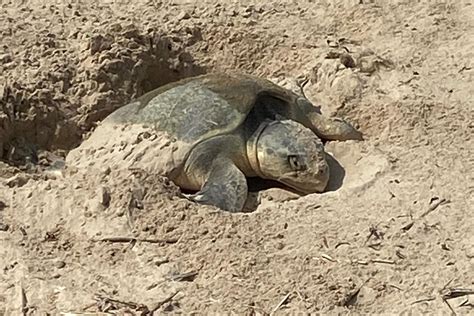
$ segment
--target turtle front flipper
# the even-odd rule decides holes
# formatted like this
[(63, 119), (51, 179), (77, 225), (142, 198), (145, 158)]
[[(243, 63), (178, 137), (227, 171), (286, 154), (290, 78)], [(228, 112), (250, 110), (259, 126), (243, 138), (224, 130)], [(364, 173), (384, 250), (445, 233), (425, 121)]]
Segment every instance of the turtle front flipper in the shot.
[(356, 129), (350, 124), (344, 120), (340, 118), (336, 117), (326, 117), (321, 114), (316, 112), (308, 113), (308, 118), (309, 118), (314, 128), (314, 132), (321, 138), (325, 140), (337, 140), (341, 141), (350, 140), (363, 140), (363, 136), (361, 132)]
[(363, 138), (362, 133), (356, 129), (350, 124), (341, 118), (333, 117), (324, 117), (306, 98), (299, 98), (297, 101), (299, 107), (307, 118), (312, 126), (311, 129), (321, 138), (325, 140), (337, 140), (341, 141), (350, 140), (362, 140)]
[(208, 176), (200, 191), (190, 197), (192, 200), (202, 204), (211, 205), (215, 206), (225, 211), (234, 212), (240, 212), (243, 208), (248, 194), (248, 190), (246, 178), (242, 171), (238, 169), (231, 159), (227, 158), (216, 157), (213, 162)]

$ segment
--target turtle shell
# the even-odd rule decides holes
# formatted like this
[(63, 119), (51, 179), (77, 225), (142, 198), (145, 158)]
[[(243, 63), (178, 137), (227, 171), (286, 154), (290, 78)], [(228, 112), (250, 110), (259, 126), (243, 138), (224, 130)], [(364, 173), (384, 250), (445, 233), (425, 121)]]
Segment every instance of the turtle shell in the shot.
[[(213, 73), (185, 79), (161, 87), (149, 92), (132, 102), (118, 109), (107, 117), (96, 129), (90, 137), (68, 155), (67, 162), (80, 167), (101, 166), (105, 164), (111, 167), (140, 168), (173, 178), (179, 171), (191, 149), (198, 143), (212, 137), (232, 132), (242, 124), (253, 110), (256, 115), (252, 116), (258, 126), (259, 121), (279, 114), (291, 118), (299, 116), (290, 112), (298, 109), (297, 103), (298, 95), (265, 79), (243, 74), (234, 74)], [(304, 125), (305, 116), (301, 113), (299, 122)]]
[(163, 86), (144, 95), (134, 102), (119, 109), (110, 115), (106, 121), (115, 122), (142, 124), (152, 127), (156, 130), (164, 131), (181, 141), (191, 144), (196, 143), (214, 136), (231, 132), (240, 126), (255, 106), (262, 106), (262, 115), (270, 119), (273, 113), (285, 111), (278, 111), (278, 106), (274, 104), (267, 110), (263, 109), (266, 99), (271, 98), (279, 101), (281, 107), (289, 108), (288, 104), (296, 102), (297, 95), (267, 80), (244, 74), (208, 74), (186, 79)]

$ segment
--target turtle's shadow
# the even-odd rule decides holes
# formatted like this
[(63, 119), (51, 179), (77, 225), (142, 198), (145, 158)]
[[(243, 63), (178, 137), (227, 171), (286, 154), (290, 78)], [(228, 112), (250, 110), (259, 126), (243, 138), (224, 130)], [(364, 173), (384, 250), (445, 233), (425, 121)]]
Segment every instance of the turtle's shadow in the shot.
[[(299, 194), (290, 188), (279, 182), (271, 180), (266, 180), (261, 178), (255, 177), (247, 178), (247, 181), (249, 193), (245, 206), (244, 211), (247, 212), (251, 212), (255, 211), (258, 207), (260, 203), (259, 198), (259, 192), (273, 188), (279, 188)], [(323, 193), (336, 191), (341, 188), (346, 174), (345, 170), (341, 164), (331, 155), (327, 153), (327, 161), (329, 166), (330, 172), (330, 178), (327, 186)]]
[(327, 186), (325, 190), (325, 192), (329, 192), (336, 191), (341, 188), (344, 181), (346, 174), (345, 170), (341, 164), (331, 155), (327, 153), (327, 161), (329, 166), (330, 172), (330, 178)]

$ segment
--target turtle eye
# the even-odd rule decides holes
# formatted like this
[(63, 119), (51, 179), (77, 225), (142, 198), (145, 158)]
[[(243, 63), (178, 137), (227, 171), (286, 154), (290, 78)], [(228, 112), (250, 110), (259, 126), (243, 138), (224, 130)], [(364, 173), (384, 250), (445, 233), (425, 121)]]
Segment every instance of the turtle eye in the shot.
[(306, 167), (300, 156), (296, 155), (289, 155), (287, 159), (290, 166), (294, 171), (301, 171), (306, 169)]

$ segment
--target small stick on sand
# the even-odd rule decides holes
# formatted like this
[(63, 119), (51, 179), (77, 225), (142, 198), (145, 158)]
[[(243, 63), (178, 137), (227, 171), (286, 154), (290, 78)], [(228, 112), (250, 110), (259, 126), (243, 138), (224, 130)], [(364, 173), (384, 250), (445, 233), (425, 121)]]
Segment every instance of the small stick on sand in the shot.
[(439, 292), (444, 303), (448, 306), (454, 316), (456, 313), (452, 307), (447, 300), (463, 296), (466, 296), (474, 294), (474, 289), (462, 288), (448, 288), (448, 285), (455, 279), (453, 278), (449, 280)]
[(274, 313), (280, 309), (282, 305), (284, 305), (287, 301), (289, 298), (291, 294), (292, 293), (287, 293), (289, 294), (286, 294), (282, 300), (277, 304), (270, 314), (270, 316), (274, 315)]
[(406, 255), (405, 255), (398, 250), (394, 253), (398, 256), (396, 257), (399, 257), (401, 259), (405, 259), (407, 258)]
[(159, 309), (160, 307), (169, 302), (179, 293), (179, 290), (175, 292), (159, 302), (152, 308), (150, 310), (150, 314), (153, 315), (153, 313)]
[(376, 263), (391, 264), (395, 264), (395, 261), (391, 260), (381, 259), (372, 259), (370, 260), (372, 263)]
[(404, 80), (399, 81), (399, 86), (403, 85), (408, 84), (413, 80), (418, 77), (414, 76), (413, 76), (408, 79), (403, 81)]
[(453, 308), (451, 306), (446, 299), (443, 299), (443, 301), (448, 307), (450, 309), (452, 313), (452, 315), (457, 315)]
[(403, 289), (393, 284), (388, 284), (388, 286), (392, 287), (401, 291), (403, 291)]
[(383, 233), (379, 231), (377, 226), (380, 224), (376, 224), (378, 225), (371, 225), (369, 228), (369, 234), (366, 239), (363, 245), (367, 244), (367, 243), (373, 235), (377, 240), (382, 240), (383, 238)]
[(448, 288), (450, 289), (445, 289), (441, 291), (442, 296), (444, 300), (455, 298), (462, 296), (465, 296), (474, 294), (474, 289), (460, 288)]
[(84, 310), (82, 311), (88, 312), (86, 311), (97, 305), (97, 302), (95, 302), (90, 304), (89, 304), (82, 308), (81, 310)]
[(406, 231), (410, 230), (413, 226), (414, 225), (414, 221), (412, 221), (402, 227), (401, 229), (406, 232)]
[(326, 236), (323, 236), (323, 245), (327, 248), (329, 248), (328, 242)]
[[(429, 207), (425, 212), (420, 215), (418, 219), (420, 219), (426, 216), (435, 210), (441, 205), (445, 204), (450, 203), (450, 201), (444, 198), (440, 199), (436, 197), (431, 199), (431, 203)], [(402, 227), (401, 230), (405, 231), (405, 232), (411, 229), (415, 223), (415, 221), (412, 221)]]
[(113, 236), (111, 237), (106, 237), (98, 239), (92, 239), (92, 241), (97, 242), (112, 242), (121, 243), (137, 241), (141, 242), (154, 243), (160, 243), (173, 244), (177, 242), (179, 238), (163, 239), (145, 239), (133, 237), (119, 236)]
[(189, 272), (188, 272), (172, 275), (169, 276), (169, 280), (174, 281), (180, 282), (183, 281), (193, 281), (198, 274), (198, 271), (191, 271)]
[(326, 254), (322, 254), (321, 257), (326, 260), (332, 262), (337, 262), (337, 260), (333, 259), (333, 258)]
[(426, 211), (422, 214), (421, 214), (420, 218), (422, 218), (424, 217), (438, 208), (440, 205), (445, 204), (450, 202), (450, 201), (443, 198), (442, 199), (438, 199), (436, 200), (431, 204), (430, 205), (427, 211)]
[(471, 303), (470, 302), (468, 297), (466, 297), (464, 301), (460, 304), (459, 303), (458, 307), (469, 306), (474, 307), (474, 305)]
[(344, 245), (350, 245), (350, 243), (348, 242), (340, 242), (335, 245), (335, 249), (336, 249), (341, 246)]
[(411, 303), (412, 305), (415, 304), (424, 302), (431, 301), (435, 300), (435, 297), (427, 297), (429, 298), (420, 299), (415, 301)]
[(26, 293), (22, 285), (20, 285), (20, 296), (21, 312), (23, 316), (26, 316), (27, 314), (28, 309), (27, 306), (28, 302), (27, 300)]
[(110, 298), (105, 296), (101, 294), (96, 294), (95, 297), (96, 301), (104, 304), (109, 303), (110, 306), (107, 308), (99, 308), (102, 312), (107, 312), (110, 307), (116, 308), (117, 306), (113, 306), (113, 304), (119, 305), (119, 306), (126, 307), (130, 308), (134, 310), (146, 310), (149, 308), (148, 307), (142, 304), (137, 303), (133, 302), (122, 301), (122, 300)]

